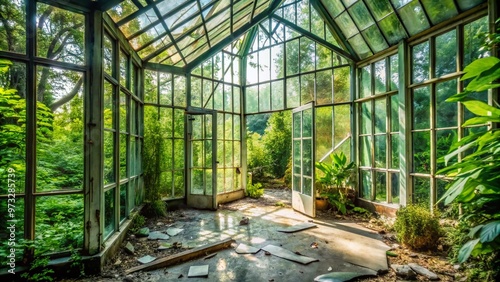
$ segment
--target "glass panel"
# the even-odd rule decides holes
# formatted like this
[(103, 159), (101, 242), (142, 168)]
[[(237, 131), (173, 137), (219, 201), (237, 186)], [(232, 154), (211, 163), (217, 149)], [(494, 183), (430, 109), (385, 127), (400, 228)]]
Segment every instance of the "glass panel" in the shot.
[(128, 164), (127, 161), (127, 145), (128, 135), (124, 134), (120, 134), (120, 144), (119, 146), (120, 150), (119, 155), (120, 175), (120, 179), (124, 179), (128, 176), (127, 171)]
[(107, 12), (114, 21), (117, 22), (122, 19), (129, 15), (138, 10), (137, 6), (134, 5), (131, 0), (126, 0), (111, 9), (107, 11)]
[(379, 99), (375, 100), (375, 119), (374, 123), (375, 127), (375, 133), (383, 133), (387, 132), (386, 125), (387, 112), (386, 105), (386, 98), (381, 98), (383, 99)]
[(446, 74), (453, 73), (457, 71), (457, 64), (456, 60), (457, 54), (457, 45), (456, 30), (454, 29), (446, 33), (436, 37), (435, 41), (436, 45), (436, 64), (435, 77), (439, 77)]
[(302, 122), (302, 137), (312, 137), (312, 109), (308, 109), (303, 111)]
[[(26, 5), (24, 0), (20, 0), (16, 1), (2, 1), (2, 22), (0, 25), (0, 38), (5, 38), (0, 41), (0, 50), (26, 54), (26, 50)], [(5, 17), (9, 18), (6, 22)]]
[(204, 170), (200, 169), (192, 169), (191, 174), (191, 189), (190, 193), (193, 194), (202, 195), (204, 191), (203, 188), (203, 176)]
[[(37, 118), (36, 163), (36, 191), (49, 191), (61, 189), (83, 189), (84, 149), (84, 130), (83, 125), (84, 117), (83, 75), (77, 72), (45, 67), (37, 67), (37, 95), (38, 103), (36, 111)], [(24, 144), (24, 139), (18, 144)], [(8, 131), (13, 130), (8, 127)]]
[(174, 172), (174, 197), (177, 198), (183, 198), (185, 195), (184, 173), (184, 171), (182, 170), (177, 170), (175, 171)]
[(444, 101), (451, 96), (457, 93), (457, 81), (455, 80), (448, 81), (436, 84), (436, 125), (438, 128), (445, 127), (458, 127), (458, 122), (457, 118), (458, 114), (458, 103), (452, 103)]
[(120, 80), (120, 84), (124, 86), (127, 86), (128, 84), (128, 57), (121, 49), (120, 52), (119, 60)]
[[(482, 43), (482, 39), (476, 34), (484, 33), (488, 32), (488, 21), (486, 16), (479, 19), (464, 26), (464, 42), (463, 46), (464, 50), (463, 66), (467, 66), (473, 61), (479, 58), (486, 56), (487, 50), (479, 50)], [(463, 69), (462, 65), (460, 69)]]
[(350, 73), (350, 67), (343, 67), (334, 69), (334, 79), (333, 83), (334, 101), (336, 103), (343, 102), (347, 102), (351, 100), (350, 85), (351, 78)]
[(158, 95), (157, 97), (158, 92), (157, 90), (158, 84), (157, 73), (156, 71), (144, 70), (144, 102), (157, 103), (158, 103)]
[(398, 90), (399, 88), (399, 75), (398, 68), (399, 64), (398, 57), (397, 55), (394, 55), (390, 57), (390, 90)]
[[(458, 140), (457, 130), (439, 130), (435, 132), (437, 141), (436, 146), (436, 156), (437, 160), (436, 172), (445, 167), (444, 161), (438, 160), (448, 154), (452, 144)], [(448, 166), (452, 164), (457, 162), (457, 158), (455, 157), (448, 162)]]
[(270, 94), (271, 96), (270, 89), (270, 85), (269, 83), (259, 84), (259, 112), (269, 111), (271, 109), (270, 100)]
[(108, 35), (104, 33), (103, 40), (103, 68), (106, 73), (112, 76), (114, 75), (113, 70), (113, 56), (114, 50), (113, 52), (114, 47), (112, 42)]
[(233, 87), (229, 86), (231, 85), (224, 84), (224, 111), (231, 112), (233, 112), (232, 95), (233, 95), (232, 91)]
[(335, 20), (335, 21), (343, 33), (346, 38), (350, 38), (360, 31), (358, 31), (358, 29), (351, 18), (347, 12), (344, 12), (338, 16)]
[(173, 89), (172, 84), (172, 75), (167, 73), (160, 72), (159, 75), (159, 104), (166, 105), (172, 105), (172, 93)]
[[(399, 42), (401, 39), (406, 37), (406, 32), (403, 26), (399, 20), (395, 13), (393, 13), (383, 19), (379, 22), (379, 26), (382, 32), (390, 45), (393, 45)], [(378, 0), (375, 1), (378, 2)]]
[(400, 9), (399, 10), (400, 17), (411, 36), (415, 35), (421, 31), (428, 29), (430, 25), (426, 18), (424, 11), (421, 6), (418, 0), (413, 0), (413, 1)]
[(318, 58), (317, 59), (317, 69), (319, 69), (328, 68), (332, 66), (332, 51), (328, 48), (320, 44), (316, 44), (316, 49)]
[(372, 12), (376, 20), (379, 21), (393, 11), (393, 10), (388, 0), (365, 0), (366, 3)]
[(371, 192), (372, 176), (371, 171), (363, 170), (361, 170), (361, 197), (365, 199), (371, 200)]
[(330, 70), (324, 70), (326, 71), (317, 72), (316, 75), (316, 87), (317, 91), (316, 102), (318, 104), (329, 104), (333, 102), (332, 76), (332, 71)]
[(412, 83), (418, 83), (423, 82), (429, 79), (429, 42), (427, 41), (418, 45), (417, 45), (412, 48)]
[(414, 184), (414, 188), (413, 199), (415, 203), (430, 206), (430, 179), (426, 178), (415, 177), (413, 182)]
[(329, 13), (332, 17), (335, 17), (345, 10), (344, 5), (339, 1), (321, 0), (321, 1), (326, 8)]
[[(315, 68), (316, 57), (315, 54), (315, 42), (311, 40), (306, 37), (301, 37), (300, 40), (300, 72), (304, 72), (313, 71)], [(287, 49), (288, 53), (289, 49)], [(288, 64), (288, 59), (287, 62)]]
[(280, 81), (275, 81), (271, 83), (271, 102), (272, 110), (280, 110), (284, 108), (284, 103), (283, 80), (278, 80)]
[(249, 87), (246, 88), (246, 112), (249, 113), (257, 113), (259, 104), (258, 101), (258, 84), (257, 86), (253, 86)]
[(299, 45), (299, 40), (295, 39), (297, 40), (293, 40), (286, 43), (286, 73), (287, 75), (291, 75), (295, 74), (299, 72), (299, 56), (298, 51), (300, 50)]
[(174, 163), (174, 168), (181, 169), (185, 168), (184, 167), (184, 140), (174, 140), (174, 160), (173, 165)]
[(396, 132), (399, 131), (399, 113), (398, 115), (399, 107), (399, 99), (397, 93), (396, 95), (392, 95), (390, 98), (391, 102), (391, 124), (390, 129), (392, 132)]
[(426, 129), (430, 128), (430, 95), (429, 86), (425, 87), (414, 89), (413, 96), (413, 129)]
[(119, 107), (120, 111), (119, 116), (119, 124), (120, 124), (119, 128), (121, 132), (127, 132), (128, 130), (128, 95), (123, 92), (120, 92), (120, 103)]
[(358, 34), (348, 40), (354, 50), (358, 55), (359, 57), (363, 59), (373, 55), (372, 51), (371, 51), (361, 35), (359, 34)]
[[(36, 38), (37, 56), (53, 60), (80, 65), (85, 65), (85, 16), (80, 14), (41, 3), (37, 3), (37, 34)], [(24, 37), (22, 40), (24, 45)]]
[(115, 188), (112, 188), (104, 193), (104, 236), (105, 238), (112, 234), (114, 232), (115, 218)]
[(215, 83), (214, 87), (215, 87), (213, 96), (214, 102), (214, 109), (219, 111), (223, 111), (223, 87), (221, 83)]
[(363, 30), (370, 26), (374, 24), (374, 22), (373, 18), (368, 11), (363, 1), (358, 1), (357, 3), (351, 6), (348, 10), (353, 19), (357, 26), (360, 30)]
[(316, 124), (315, 123), (316, 137), (315, 143), (316, 149), (316, 157), (319, 161), (325, 154), (329, 152), (333, 146), (333, 107), (329, 106), (330, 107), (318, 107), (315, 112), (316, 116), (315, 118)]
[(387, 167), (386, 162), (386, 136), (384, 135), (377, 135), (379, 136), (375, 136), (375, 167), (380, 168), (385, 168)]
[(202, 96), (202, 86), (201, 81), (203, 81), (199, 78), (191, 76), (191, 98), (190, 105), (194, 107), (202, 107), (201, 94)]
[(395, 134), (391, 134), (390, 136), (392, 144), (391, 161), (391, 168), (395, 169), (399, 169), (399, 134), (397, 133)]
[(386, 173), (384, 172), (376, 172), (376, 181), (375, 179), (376, 187), (376, 195), (375, 200), (379, 202), (386, 202), (387, 198), (387, 192)]
[(294, 108), (299, 106), (300, 104), (300, 98), (299, 94), (300, 86), (299, 77), (295, 77), (287, 79), (286, 85), (287, 101), (287, 108)]
[(173, 197), (172, 188), (172, 179), (173, 181), (172, 175), (172, 171), (162, 171), (164, 172), (160, 172), (160, 178), (159, 182), (160, 188), (160, 193), (162, 197), (171, 198)]
[(393, 203), (398, 204), (399, 202), (400, 197), (399, 196), (399, 174), (397, 173), (390, 173), (391, 181), (391, 193), (392, 199), (391, 203)]
[(360, 87), (360, 98), (368, 97), (371, 96), (371, 65), (369, 65), (362, 68), (360, 74), (361, 75), (360, 82), (361, 80)]
[(430, 173), (430, 132), (426, 131), (422, 132), (415, 132), (412, 134), (413, 138), (413, 159), (414, 157), (413, 166), (414, 166), (413, 171), (419, 173)]
[(187, 103), (186, 98), (186, 77), (184, 76), (174, 76), (174, 106), (178, 106), (185, 107)]
[(454, 0), (442, 0), (438, 1), (428, 0), (422, 0), (422, 3), (425, 9), (425, 11), (429, 17), (433, 25), (435, 25), (445, 20), (449, 19), (458, 14), (458, 12), (454, 2)]
[(376, 25), (372, 25), (372, 26), (363, 31), (362, 33), (367, 42), (375, 54), (376, 53), (382, 51), (388, 48), (389, 46), (383, 36), (379, 29)]
[(259, 82), (269, 81), (270, 79), (270, 60), (271, 62), (270, 55), (270, 48), (266, 48), (262, 50), (261, 49), (258, 53), (259, 63), (258, 71), (259, 69)]
[(301, 122), (302, 120), (301, 116), (301, 112), (297, 112), (293, 114), (293, 138), (300, 138), (302, 134), (301, 131), (302, 126)]
[(378, 94), (386, 92), (386, 66), (385, 59), (380, 61), (379, 61), (374, 64), (375, 70), (375, 78), (374, 76), (375, 82), (375, 94)]
[(240, 87), (234, 86), (233, 87), (233, 103), (234, 111), (235, 113), (239, 113), (241, 112), (240, 95), (241, 95), (240, 91)]
[(371, 134), (372, 130), (372, 101), (369, 101), (361, 103), (361, 134)]
[(302, 74), (300, 83), (301, 89), (301, 105), (303, 105), (314, 100), (314, 96), (315, 84), (314, 73), (310, 74), (303, 75)]
[[(35, 254), (42, 254), (75, 249), (83, 247), (84, 206), (83, 195), (78, 194), (76, 195), (52, 196), (42, 196), (36, 198), (35, 237), (35, 243), (36, 245)], [(105, 236), (108, 234), (105, 231)], [(105, 212), (107, 211), (105, 205)]]
[(127, 212), (126, 208), (127, 196), (127, 187), (129, 184), (130, 183), (120, 184), (120, 222), (121, 222), (126, 218)]
[(459, 6), (461, 11), (467, 10), (476, 6), (480, 4), (486, 2), (483, 0), (457, 0)]
[(283, 44), (279, 44), (272, 47), (271, 48), (271, 72), (270, 70), (271, 79), (282, 78), (284, 75), (283, 66), (284, 46)]
[(247, 57), (247, 73), (246, 78), (247, 84), (253, 84), (258, 83), (258, 58), (257, 53), (252, 53), (254, 54), (249, 54)]
[[(337, 144), (351, 133), (351, 122), (350, 124), (351, 116), (351, 105), (347, 104), (343, 105), (339, 105), (334, 107), (334, 143)], [(346, 144), (349, 149), (349, 152), (345, 152), (347, 156), (350, 156), (350, 142), (346, 140)]]
[(372, 136), (363, 136), (359, 138), (361, 142), (360, 146), (361, 146), (360, 152), (361, 166), (367, 167), (371, 167), (372, 149), (371, 145), (372, 141)]
[(104, 131), (104, 185), (113, 183), (117, 180), (115, 180), (114, 165), (114, 132)]

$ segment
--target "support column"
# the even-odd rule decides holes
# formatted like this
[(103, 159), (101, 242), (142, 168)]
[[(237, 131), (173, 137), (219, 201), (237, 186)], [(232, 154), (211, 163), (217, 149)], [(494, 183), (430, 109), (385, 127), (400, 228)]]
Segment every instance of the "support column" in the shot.
[(400, 169), (399, 194), (400, 192), (400, 205), (405, 206), (412, 202), (413, 187), (410, 175), (412, 164), (411, 143), (411, 129), (408, 124), (411, 124), (411, 96), (407, 89), (408, 73), (409, 75), (408, 64), (408, 45), (406, 41), (402, 41), (398, 47), (398, 55), (399, 67), (398, 71), (399, 75), (399, 91), (398, 95), (399, 105), (399, 147)]
[(86, 46), (88, 46), (86, 51), (88, 70), (88, 74), (85, 78), (85, 125), (85, 175), (84, 190), (85, 212), (84, 253), (91, 256), (100, 252), (103, 239), (102, 229), (103, 225), (102, 221), (104, 217), (103, 208), (103, 164), (104, 160), (103, 151), (104, 144), (103, 135), (104, 121), (103, 116), (103, 89), (102, 46), (103, 26), (102, 15), (102, 11), (92, 11), (87, 19), (87, 35)]

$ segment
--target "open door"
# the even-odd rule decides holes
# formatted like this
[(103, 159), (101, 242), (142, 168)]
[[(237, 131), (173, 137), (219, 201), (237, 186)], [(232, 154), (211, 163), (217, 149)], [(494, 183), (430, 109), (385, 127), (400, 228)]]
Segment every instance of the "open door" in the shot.
[(293, 166), (292, 183), (292, 208), (311, 217), (315, 217), (315, 199), (314, 170), (315, 159), (314, 148), (314, 109), (313, 102), (292, 110), (292, 162)]
[(201, 109), (191, 109), (186, 113), (187, 123), (187, 128), (188, 144), (187, 148), (188, 170), (187, 185), (188, 189), (187, 194), (187, 205), (194, 208), (205, 209), (217, 209), (217, 187), (216, 183), (217, 179), (216, 175), (217, 171), (216, 167), (217, 163), (217, 146), (216, 141), (217, 127), (217, 115), (215, 111), (208, 111)]

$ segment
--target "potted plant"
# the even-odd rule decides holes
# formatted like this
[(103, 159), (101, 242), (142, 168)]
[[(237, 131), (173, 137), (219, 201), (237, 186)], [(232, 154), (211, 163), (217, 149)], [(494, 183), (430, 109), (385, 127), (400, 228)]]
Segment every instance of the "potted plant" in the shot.
[(321, 188), (317, 189), (319, 198), (326, 199), (331, 204), (337, 208), (342, 214), (346, 214), (346, 208), (348, 204), (353, 202), (355, 197), (355, 191), (351, 186), (355, 180), (356, 170), (355, 162), (348, 162), (347, 158), (343, 152), (330, 154), (331, 163), (316, 162), (315, 167), (324, 174), (317, 180), (321, 187)]

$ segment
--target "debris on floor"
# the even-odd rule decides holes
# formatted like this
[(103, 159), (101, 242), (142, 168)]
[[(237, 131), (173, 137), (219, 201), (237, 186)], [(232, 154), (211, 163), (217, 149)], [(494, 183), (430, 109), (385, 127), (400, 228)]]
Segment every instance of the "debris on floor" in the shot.
[(137, 237), (146, 237), (148, 236), (150, 231), (148, 227), (144, 227), (144, 228), (139, 229), (136, 234)]
[(168, 249), (173, 247), (173, 244), (168, 242), (160, 242), (158, 248), (158, 250), (163, 250)]
[(166, 233), (170, 236), (175, 236), (181, 232), (183, 231), (183, 229), (175, 228), (168, 228), (166, 231)]
[(418, 274), (426, 277), (430, 280), (439, 280), (439, 279), (438, 275), (432, 272), (426, 268), (419, 265), (420, 264), (414, 263), (409, 263), (408, 266), (414, 271)]
[(156, 257), (150, 256), (151, 255), (147, 255), (142, 257), (138, 259), (137, 260), (142, 264), (146, 264), (154, 261), (155, 259), (156, 261)]
[(245, 217), (243, 217), (240, 221), (240, 225), (248, 225), (249, 223), (249, 218)]
[(271, 245), (267, 245), (261, 249), (275, 256), (303, 264), (308, 264), (312, 262), (319, 261), (318, 259), (313, 258), (301, 255), (298, 255), (286, 249), (277, 246)]
[(351, 272), (334, 272), (321, 275), (314, 278), (314, 282), (337, 282), (350, 281), (354, 279), (355, 278), (359, 278), (376, 277), (377, 273), (373, 271), (365, 273)]
[(236, 253), (241, 254), (255, 254), (260, 251), (260, 249), (252, 246), (250, 246), (242, 243), (241, 242), (235, 250)]
[(201, 265), (199, 266), (192, 266), (189, 268), (188, 277), (188, 278), (195, 277), (208, 277), (209, 269), (209, 265)]
[(315, 227), (317, 227), (317, 225), (313, 223), (307, 222), (303, 223), (302, 223), (291, 226), (278, 229), (277, 231), (287, 233), (291, 233), (300, 231)]
[(127, 242), (124, 248), (127, 253), (131, 255), (134, 255), (135, 251), (135, 249), (133, 245), (129, 242)]
[(218, 253), (214, 253), (210, 254), (204, 257), (203, 260), (206, 260), (216, 256), (217, 254)]
[(311, 248), (317, 249), (318, 247), (318, 246), (317, 242), (312, 242), (314, 243), (311, 243), (310, 247), (311, 245)]
[(392, 264), (391, 267), (396, 273), (397, 276), (408, 280), (413, 280), (415, 279), (417, 275), (416, 274), (408, 265), (404, 265)]
[(204, 255), (210, 252), (215, 252), (230, 247), (234, 240), (229, 238), (223, 240), (212, 243), (179, 253), (165, 257), (159, 259), (153, 262), (139, 266), (133, 267), (125, 271), (125, 274), (130, 274), (130, 273), (142, 270), (151, 270), (169, 266), (180, 263), (195, 259)]
[(171, 237), (170, 236), (166, 234), (159, 231), (154, 231), (149, 233), (148, 240), (167, 240)]

